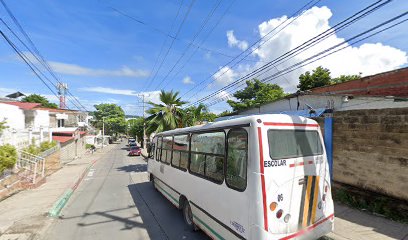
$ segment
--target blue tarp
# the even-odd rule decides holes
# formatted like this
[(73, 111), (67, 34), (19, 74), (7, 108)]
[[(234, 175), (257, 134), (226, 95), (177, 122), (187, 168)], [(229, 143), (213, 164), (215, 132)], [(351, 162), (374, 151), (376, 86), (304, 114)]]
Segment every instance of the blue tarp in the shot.
[(314, 109), (315, 113), (311, 113), (310, 115), (310, 110), (308, 109), (304, 110), (290, 111), (274, 112), (274, 113), (285, 114), (295, 116), (309, 117), (307, 118), (314, 117), (318, 117), (322, 115), (326, 110), (325, 108), (317, 108), (319, 109)]

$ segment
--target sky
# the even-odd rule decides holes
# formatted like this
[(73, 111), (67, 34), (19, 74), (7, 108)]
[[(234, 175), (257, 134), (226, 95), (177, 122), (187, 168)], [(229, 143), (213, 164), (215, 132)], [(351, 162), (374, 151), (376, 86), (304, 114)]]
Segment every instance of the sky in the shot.
[[(114, 103), (120, 105), (128, 115), (143, 115), (142, 96), (148, 101), (159, 102), (160, 90), (177, 91), (182, 99), (191, 103), (214, 92), (326, 30), (374, 2), (370, 0), (352, 1), (317, 0), (298, 15), (293, 15), (310, 1), (266, 0), (251, 1), (237, 0), (154, 0), (150, 1), (112, 0), (65, 1), (45, 0), (22, 0), (18, 1), (4, 0), (7, 5), (61, 82), (67, 83), (70, 92), (90, 111), (94, 110), (93, 105), (103, 103)], [(343, 74), (359, 74), (365, 76), (408, 66), (408, 21), (311, 64), (302, 67), (281, 77), (270, 79), (270, 83), (280, 84), (286, 92), (295, 92), (300, 74), (320, 66), (330, 69), (333, 78)], [(256, 77), (264, 79), (313, 55), (369, 29), (408, 10), (408, 2), (404, 0), (394, 0), (383, 7), (296, 56), (276, 64), (265, 73)], [(4, 39), (0, 39), (0, 97), (19, 90), (26, 94), (36, 93), (47, 97), (55, 103), (57, 98), (33, 73), (30, 69), (17, 55)], [(26, 49), (0, 21), (0, 29), (43, 73), (48, 74), (36, 60), (35, 56)], [(5, 10), (0, 3), (0, 16), (13, 31), (19, 35), (26, 45), (30, 46)], [(218, 99), (232, 99), (232, 93), (240, 88), (232, 88), (217, 94)], [(230, 109), (224, 100), (209, 109), (216, 113)], [(244, 51), (247, 57), (239, 62), (232, 59)], [(270, 32), (260, 45), (255, 43)], [(57, 82), (51, 76), (47, 75), (51, 82)], [(68, 101), (68, 107), (76, 108)]]

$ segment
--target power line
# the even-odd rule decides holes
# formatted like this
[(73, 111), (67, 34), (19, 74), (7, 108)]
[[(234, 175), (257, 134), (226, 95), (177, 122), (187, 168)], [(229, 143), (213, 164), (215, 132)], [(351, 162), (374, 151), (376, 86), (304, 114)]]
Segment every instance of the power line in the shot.
[(3, 32), (3, 31), (0, 30), (0, 33), (2, 36), (6, 41), (20, 57), (29, 67), (33, 73), (37, 76), (48, 89), (58, 98), (58, 96), (52, 89), (41, 77), (34, 69), (29, 63), (25, 56), (24, 57), (22, 53), (21, 55), (21, 52), (12, 42)]
[(172, 67), (165, 76), (160, 82), (155, 89), (161, 88), (160, 87), (161, 85), (167, 78), (185, 55), (190, 48), (193, 44), (197, 38), (203, 30), (215, 12), (216, 10), (220, 5), (222, 1), (223, 0), (218, 0), (211, 11), (209, 13), (204, 20), (199, 29), (195, 34), (192, 41), (186, 48), (177, 60)]
[[(31, 50), (19, 37), (10, 27), (1, 17), (0, 20), (7, 28), (19, 41), (31, 54), (33, 57), (37, 59), (37, 61), (41, 63), (41, 62), (37, 55), (32, 52)], [(26, 59), (41, 75), (43, 77), (53, 86), (57, 89), (57, 85), (52, 82), (34, 63), (30, 60), (30, 58), (25, 55), (25, 54), (21, 52), (21, 53)], [(80, 107), (78, 107), (78, 105), (69, 98), (67, 99), (78, 109), (80, 109)]]
[[(158, 69), (157, 70), (153, 76), (153, 78), (149, 81), (149, 85), (146, 89), (153, 83), (156, 78), (157, 75), (164, 63), (169, 53), (173, 46), (175, 39), (173, 38), (162, 60), (159, 65)], [(177, 38), (188, 16), (196, 0), (192, 0), (185, 14), (179, 27), (176, 32), (175, 37)], [(182, 4), (182, 2), (180, 7), (181, 9)]]
[(311, 45), (315, 45), (320, 42), (327, 38), (328, 36), (332, 35), (364, 17), (383, 6), (392, 0), (389, 0), (377, 6), (375, 6), (383, 0), (380, 0), (375, 3), (368, 6), (332, 27), (321, 33), (301, 44), (295, 48), (285, 53), (259, 68), (254, 70), (248, 74), (227, 85), (213, 93), (197, 101), (192, 104), (196, 104), (205, 101), (210, 98), (217, 95), (223, 91), (228, 89), (254, 76), (259, 73), (264, 71), (268, 69), (275, 64), (290, 56), (291, 58), (310, 48)]
[[(34, 55), (30, 49), (25, 43), (24, 45), (36, 58), (48, 71), (54, 78), (58, 83), (61, 83), (58, 78), (54, 73), (52, 69), (49, 65), (36, 46), (27, 33), (23, 28), (17, 19), (12, 12), (8, 7), (4, 1), (5, 0), (0, 0), (3, 6), (6, 10), (8, 14), (19, 29), (34, 50), (35, 54)], [(72, 93), (68, 90), (67, 89), (68, 94), (86, 111), (88, 111)], [(2, 21), (11, 32), (22, 42), (20, 38), (16, 35), (6, 23), (2, 20)], [(80, 109), (77, 105), (73, 104), (79, 109)], [(41, 58), (39, 60), (37, 56), (37, 55)]]
[[(246, 50), (252, 49), (249, 52), (233, 65), (234, 66), (241, 62), (241, 61), (247, 57), (257, 49), (286, 27), (291, 23), (293, 22), (293, 20), (276, 33), (270, 38), (262, 43), (263, 42), (260, 42), (284, 24), (291, 18), (295, 17), (296, 18), (300, 17), (303, 13), (302, 12), (299, 16), (298, 14), (308, 7), (308, 6), (312, 4), (314, 5), (321, 1), (322, 0), (312, 0), (307, 3), (307, 4), (303, 6), (298, 10), (294, 13), (292, 14), (290, 18), (288, 18), (259, 39), (253, 43), (247, 49), (243, 51), (239, 54), (233, 59), (221, 67), (220, 69), (222, 69), (227, 66), (242, 55), (248, 51)], [(219, 69), (212, 74), (210, 76), (203, 80), (198, 84), (193, 87), (185, 93), (181, 97), (185, 96), (193, 90), (205, 82), (212, 77), (216, 75), (219, 71)], [(228, 70), (223, 72), (220, 76), (224, 75)], [(261, 43), (260, 45), (254, 48), (256, 44)], [(197, 92), (201, 91), (205, 88), (203, 88), (195, 92)], [(192, 98), (190, 96), (190, 98), (188, 100)]]
[[(196, 46), (196, 48), (189, 57), (173, 76), (173, 80), (177, 77), (183, 68), (189, 63), (192, 58), (204, 43), (209, 37), (215, 29), (220, 23), (235, 2), (235, 0), (232, 0), (230, 4), (225, 10), (217, 21), (216, 23), (207, 34), (202, 41), (201, 44)], [(165, 88), (167, 87), (170, 81), (163, 87)], [(227, 57), (234, 58), (233, 56), (229, 56)], [(257, 61), (255, 60), (249, 60), (252, 61)]]
[[(297, 69), (301, 68), (324, 58), (347, 48), (367, 39), (380, 33), (397, 26), (407, 21), (408, 19), (405, 19), (398, 22), (375, 32), (368, 35), (360, 39), (356, 40), (356, 39), (373, 31), (381, 27), (399, 19), (403, 17), (408, 14), (408, 12), (404, 12), (406, 13), (401, 14), (382, 23), (361, 33), (354, 36), (344, 41), (316, 54), (285, 69), (261, 80), (263, 82), (269, 82), (288, 73), (292, 72)], [(206, 106), (211, 106), (223, 101), (225, 99), (219, 99), (211, 102)], [(337, 48), (347, 43), (349, 44), (340, 48)]]

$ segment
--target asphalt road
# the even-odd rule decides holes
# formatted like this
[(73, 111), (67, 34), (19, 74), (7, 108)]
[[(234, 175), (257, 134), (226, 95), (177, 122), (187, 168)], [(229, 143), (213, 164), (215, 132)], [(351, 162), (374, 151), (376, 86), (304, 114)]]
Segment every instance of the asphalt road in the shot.
[(146, 162), (140, 157), (128, 157), (125, 143), (117, 145), (93, 166), (79, 187), (63, 210), (60, 218), (53, 222), (44, 235), (44, 240), (99, 239), (180, 239), (186, 240), (191, 239), (209, 239), (203, 232), (191, 232), (184, 223), (181, 212), (156, 191), (148, 180), (147, 167)]

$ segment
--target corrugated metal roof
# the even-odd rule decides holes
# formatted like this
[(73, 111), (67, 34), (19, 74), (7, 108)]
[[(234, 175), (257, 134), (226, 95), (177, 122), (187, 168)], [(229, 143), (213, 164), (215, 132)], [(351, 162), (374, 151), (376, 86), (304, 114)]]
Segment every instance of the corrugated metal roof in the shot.
[(17, 106), (21, 109), (26, 110), (31, 110), (37, 107), (41, 106), (41, 104), (39, 103), (22, 102), (21, 102), (3, 102), (1, 103)]

